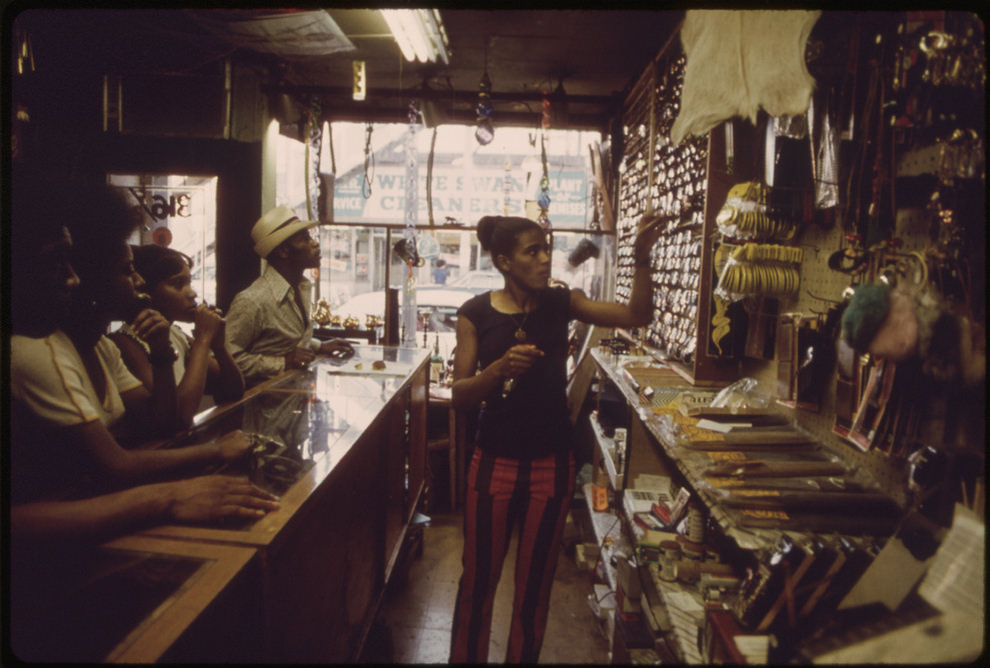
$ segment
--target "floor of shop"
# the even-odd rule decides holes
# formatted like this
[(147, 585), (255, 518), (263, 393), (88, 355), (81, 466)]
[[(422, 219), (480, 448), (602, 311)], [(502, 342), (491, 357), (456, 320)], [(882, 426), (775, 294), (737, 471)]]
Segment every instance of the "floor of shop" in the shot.
[[(460, 573), (463, 540), (461, 513), (430, 512), (430, 524), (422, 529), (422, 552), (417, 557), (415, 548), (393, 580), (384, 598), (377, 622), (366, 640), (364, 661), (386, 663), (446, 663), (448, 658), (452, 615)], [(603, 664), (609, 662), (608, 644), (599, 622), (593, 614), (588, 601), (592, 588), (589, 572), (580, 570), (574, 559), (574, 550), (566, 548), (561, 550), (552, 591), (548, 626), (539, 661), (546, 664)], [(504, 662), (511, 609), (517, 537), (513, 536), (496, 596), (488, 661), (494, 663)]]

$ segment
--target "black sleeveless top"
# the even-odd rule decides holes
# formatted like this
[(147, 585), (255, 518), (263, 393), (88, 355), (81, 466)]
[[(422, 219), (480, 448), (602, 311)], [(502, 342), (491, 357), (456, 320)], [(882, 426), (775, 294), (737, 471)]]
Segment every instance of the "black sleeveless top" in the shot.
[[(566, 397), (566, 360), (568, 345), (570, 290), (565, 288), (547, 288), (541, 293), (539, 306), (527, 316), (523, 328), (527, 335), (525, 343), (534, 344), (546, 354), (538, 358), (527, 372), (517, 378), (513, 388), (506, 398), (502, 398), (503, 387), (500, 383), (485, 399), (479, 415), (477, 442), (482, 451), (490, 455), (523, 460), (542, 458), (566, 451), (572, 447), (572, 436)], [(524, 314), (507, 314), (496, 311), (491, 304), (491, 291), (473, 297), (460, 307), (457, 316), (467, 318), (476, 327), (478, 342), (477, 356), (480, 369), (484, 369), (517, 343), (514, 336)]]

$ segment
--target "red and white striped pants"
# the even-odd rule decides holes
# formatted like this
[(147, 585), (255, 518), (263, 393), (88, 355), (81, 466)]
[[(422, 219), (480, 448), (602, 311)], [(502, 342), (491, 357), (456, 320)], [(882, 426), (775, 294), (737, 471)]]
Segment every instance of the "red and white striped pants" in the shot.
[(563, 529), (574, 489), (575, 467), (573, 455), (566, 453), (529, 462), (486, 455), (478, 447), (473, 455), (468, 474), (465, 505), (463, 571), (458, 590), (451, 637), (450, 663), (487, 663), (494, 597), (513, 526), (520, 524), (513, 608), (506, 658), (507, 663), (537, 663), (546, 627), (551, 586), (553, 581)]

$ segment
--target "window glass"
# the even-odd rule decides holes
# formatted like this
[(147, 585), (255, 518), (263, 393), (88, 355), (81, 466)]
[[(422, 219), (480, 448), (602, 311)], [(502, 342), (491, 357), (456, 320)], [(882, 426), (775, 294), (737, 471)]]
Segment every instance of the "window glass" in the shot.
[[(456, 223), (472, 225), (483, 215), (528, 215), (526, 201), (535, 202), (539, 196), (542, 177), (541, 130), (522, 128), (497, 128), (494, 141), (481, 147), (474, 138), (474, 126), (446, 125), (437, 127), (429, 199), (427, 195), (427, 166), (433, 134), (433, 129), (420, 129), (416, 136), (418, 175), (417, 225)], [(369, 135), (367, 124), (340, 122), (332, 124), (334, 155), (337, 168), (334, 197), (334, 220), (342, 222), (371, 222), (404, 223), (405, 203), (405, 146), (408, 124), (374, 124)], [(551, 130), (546, 143), (548, 190), (550, 201), (549, 216), (555, 229), (587, 227), (591, 220), (591, 180), (589, 144), (601, 140), (600, 132)]]
[[(159, 174), (132, 174), (112, 173), (107, 176), (109, 184), (125, 193), (125, 197), (142, 210), (142, 223), (129, 240), (134, 245), (156, 244), (174, 249), (192, 258), (191, 284), (201, 302), (216, 304), (216, 195), (217, 177)], [(176, 323), (182, 328), (191, 332), (191, 323)], [(119, 324), (113, 323), (112, 330)]]
[[(407, 124), (371, 124), (340, 122), (325, 127), (319, 167), (326, 177), (335, 166), (337, 172), (321, 182), (333, 185), (332, 212), (319, 228), (322, 264), (310, 277), (318, 284), (313, 297), (328, 306), (336, 328), (349, 318), (361, 328), (384, 318), (385, 286), (404, 291), (408, 285), (416, 286), (418, 346), (439, 346), (444, 357), (452, 352), (456, 309), (470, 296), (502, 287), (504, 281), (478, 243), (474, 226), (483, 215), (512, 215), (536, 218), (543, 173), (540, 130), (523, 128), (497, 128), (494, 141), (481, 147), (474, 138), (474, 126), (446, 125), (433, 129), (419, 129), (415, 139), (417, 154), (417, 249), (423, 263), (411, 269), (392, 250), (405, 235), (405, 189)], [(599, 132), (550, 130), (546, 146), (549, 213), (553, 231), (553, 278), (598, 299), (602, 295), (598, 259), (593, 256), (574, 268), (567, 259), (582, 241), (587, 239), (593, 211), (589, 145), (602, 139)], [(279, 134), (277, 145), (277, 203), (289, 205), (302, 215), (306, 210), (305, 175), (305, 144)], [(434, 146), (432, 177), (427, 194), (427, 173), (431, 142)], [(601, 237), (592, 234), (589, 240), (601, 249)]]

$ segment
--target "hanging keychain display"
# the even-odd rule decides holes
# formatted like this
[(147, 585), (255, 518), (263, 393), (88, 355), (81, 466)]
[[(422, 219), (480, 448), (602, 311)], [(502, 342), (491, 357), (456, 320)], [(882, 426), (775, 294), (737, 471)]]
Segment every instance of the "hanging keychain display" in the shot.
[(362, 196), (366, 199), (370, 199), (372, 192), (372, 184), (374, 169), (374, 155), (371, 149), (371, 140), (373, 129), (373, 124), (369, 121), (366, 127), (366, 138), (364, 152), (364, 169), (362, 187)]
[[(321, 152), (323, 136), (321, 119), (322, 115), (322, 108), (319, 98), (314, 96), (311, 100), (306, 126), (305, 161), (306, 207), (307, 215), (310, 220), (321, 221), (320, 206), (322, 185), (320, 172)], [(318, 302), (320, 298), (320, 268), (316, 267), (310, 270), (315, 285), (314, 298)], [(322, 246), (322, 237), (321, 228), (317, 226), (316, 230), (318, 243)]]
[(550, 123), (550, 102), (545, 92), (542, 101), (541, 140), (541, 152), (542, 174), (540, 185), (540, 193), (536, 202), (540, 210), (537, 221), (546, 231), (550, 232), (551, 226), (548, 214), (548, 209), (550, 204), (548, 170), (546, 147)]
[(414, 267), (421, 266), (423, 263), (417, 252), (416, 221), (418, 210), (418, 157), (416, 147), (416, 135), (420, 126), (420, 115), (418, 103), (414, 100), (409, 103), (408, 114), (409, 125), (405, 141), (406, 167), (405, 179), (406, 183), (405, 196), (405, 226), (403, 237), (406, 252), (404, 259), (407, 265), (407, 274), (402, 304), (404, 332), (402, 346), (415, 347), (415, 334), (417, 327), (416, 285)]
[(486, 44), (485, 59), (485, 70), (479, 84), (478, 101), (476, 107), (476, 115), (477, 127), (475, 133), (475, 137), (479, 144), (483, 146), (488, 145), (494, 139), (494, 128), (492, 118), (493, 107), (491, 101), (491, 82), (487, 68), (487, 46)]

